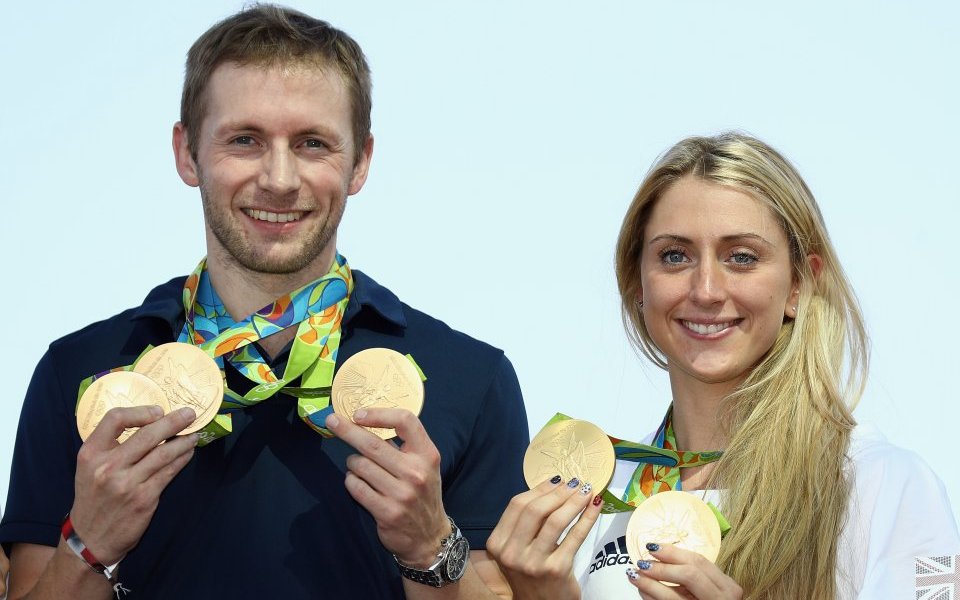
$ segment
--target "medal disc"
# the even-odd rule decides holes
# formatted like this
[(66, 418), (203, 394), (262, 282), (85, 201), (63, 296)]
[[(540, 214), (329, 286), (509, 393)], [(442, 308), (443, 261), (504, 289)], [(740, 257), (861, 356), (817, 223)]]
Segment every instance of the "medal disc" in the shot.
[(586, 421), (571, 419), (551, 424), (543, 428), (532, 440), (524, 456), (523, 465), (524, 478), (531, 489), (558, 474), (566, 481), (576, 478), (582, 483), (590, 483), (598, 493), (608, 486), (613, 475), (615, 466), (615, 452), (609, 437), (598, 427)]
[(166, 396), (170, 412), (185, 407), (191, 407), (197, 414), (194, 422), (177, 435), (185, 435), (200, 430), (212, 420), (220, 409), (224, 393), (223, 375), (215, 361), (198, 347), (186, 343), (170, 342), (153, 348), (143, 355), (134, 367), (134, 371), (145, 375), (158, 384)]
[[(128, 371), (120, 371), (107, 374), (97, 379), (86, 389), (77, 405), (76, 415), (78, 428), (81, 437), (85, 442), (107, 412), (112, 408), (159, 405), (167, 413), (170, 409), (164, 393), (154, 381), (144, 375)], [(124, 430), (117, 439), (121, 443), (131, 436), (139, 427), (132, 427)]]
[[(342, 364), (332, 382), (331, 401), (335, 413), (354, 420), (354, 415), (359, 409), (374, 408), (403, 408), (419, 416), (424, 402), (424, 386), (418, 371), (407, 357), (393, 350), (384, 348), (370, 348), (357, 353)], [(364, 427), (382, 439), (390, 439), (397, 436), (395, 429)]]
[[(631, 516), (627, 526), (626, 537), (627, 548), (631, 559), (634, 563), (639, 560), (657, 561), (646, 549), (646, 543), (670, 544), (700, 554), (712, 562), (718, 557), (721, 541), (721, 531), (716, 517), (706, 503), (690, 493), (679, 491), (668, 491), (655, 494), (640, 503)], [(672, 586), (677, 584), (666, 582), (660, 582)]]

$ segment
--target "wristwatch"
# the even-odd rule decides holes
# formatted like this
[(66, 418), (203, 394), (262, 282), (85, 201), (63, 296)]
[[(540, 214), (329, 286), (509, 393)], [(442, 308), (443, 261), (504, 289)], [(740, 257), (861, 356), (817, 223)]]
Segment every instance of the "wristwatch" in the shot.
[(425, 570), (418, 569), (405, 565), (394, 555), (395, 560), (399, 568), (401, 575), (415, 582), (439, 588), (449, 583), (456, 582), (463, 576), (469, 556), (469, 544), (452, 519), (448, 517), (451, 527), (451, 533), (441, 543), (436, 562)]

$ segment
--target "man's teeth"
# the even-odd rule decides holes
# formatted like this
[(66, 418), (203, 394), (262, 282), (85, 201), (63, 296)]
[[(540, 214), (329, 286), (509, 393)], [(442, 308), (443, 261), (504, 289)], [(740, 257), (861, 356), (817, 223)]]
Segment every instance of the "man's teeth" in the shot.
[(726, 329), (732, 326), (735, 322), (731, 322), (712, 324), (703, 324), (687, 321), (683, 321), (684, 326), (696, 333), (703, 335), (707, 335), (717, 333)]
[(298, 211), (283, 213), (275, 213), (262, 210), (248, 209), (243, 209), (243, 212), (248, 216), (254, 219), (263, 221), (285, 223), (300, 220), (303, 215), (303, 211)]

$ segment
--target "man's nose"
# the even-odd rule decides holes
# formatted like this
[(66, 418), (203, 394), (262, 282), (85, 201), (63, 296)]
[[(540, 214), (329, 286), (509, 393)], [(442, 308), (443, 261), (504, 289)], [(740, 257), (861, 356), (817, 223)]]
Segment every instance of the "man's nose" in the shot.
[(300, 180), (296, 158), (288, 148), (276, 148), (269, 151), (263, 158), (264, 163), (259, 182), (261, 188), (275, 195), (283, 195), (299, 188)]

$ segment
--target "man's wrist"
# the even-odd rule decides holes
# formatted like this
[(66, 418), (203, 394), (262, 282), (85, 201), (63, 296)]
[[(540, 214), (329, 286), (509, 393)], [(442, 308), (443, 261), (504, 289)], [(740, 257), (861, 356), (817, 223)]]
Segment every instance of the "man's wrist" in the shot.
[(425, 569), (431, 567), (439, 558), (443, 542), (450, 536), (451, 530), (451, 521), (448, 517), (444, 516), (442, 522), (435, 530), (435, 535), (431, 537), (429, 541), (421, 543), (418, 548), (403, 554), (395, 553), (394, 556), (398, 562), (406, 566), (419, 569)]

